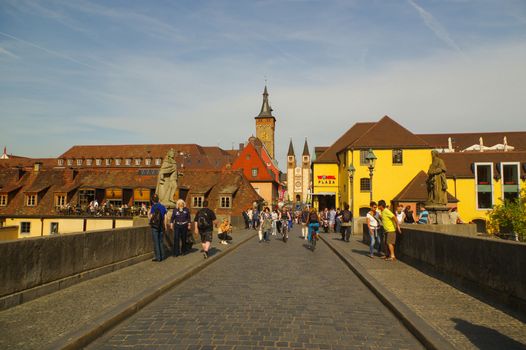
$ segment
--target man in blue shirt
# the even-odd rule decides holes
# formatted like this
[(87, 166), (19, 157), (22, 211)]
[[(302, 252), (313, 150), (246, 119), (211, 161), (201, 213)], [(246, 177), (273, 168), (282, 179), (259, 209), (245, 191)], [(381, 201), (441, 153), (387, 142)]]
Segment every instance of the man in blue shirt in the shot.
[(159, 202), (159, 197), (155, 193), (152, 199), (153, 204), (150, 211), (148, 215), (150, 225), (152, 230), (152, 234), (154, 247), (154, 258), (151, 260), (159, 262), (165, 259), (165, 256), (163, 246), (163, 233), (165, 229), (165, 216), (167, 212), (166, 207)]

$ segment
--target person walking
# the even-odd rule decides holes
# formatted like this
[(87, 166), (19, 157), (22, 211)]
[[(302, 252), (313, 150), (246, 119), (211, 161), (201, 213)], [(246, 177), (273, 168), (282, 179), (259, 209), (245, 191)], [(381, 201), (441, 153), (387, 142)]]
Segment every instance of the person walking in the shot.
[(307, 239), (310, 243), (312, 233), (317, 231), (319, 229), (320, 225), (320, 217), (316, 209), (317, 208), (312, 207), (308, 217), (308, 223), (307, 221), (308, 227), (308, 235)]
[(185, 202), (180, 198), (176, 203), (176, 207), (172, 214), (170, 227), (174, 231), (173, 252), (173, 256), (176, 257), (182, 254), (184, 255), (188, 253), (189, 249), (187, 243), (187, 238), (188, 232), (191, 228), (191, 221), (190, 210), (186, 206)]
[(300, 218), (302, 229), (302, 239), (303, 237), (306, 241), (308, 237), (308, 225), (307, 225), (309, 213), (308, 208), (306, 205), (302, 210)]
[(157, 194), (154, 194), (152, 198), (153, 204), (150, 211), (148, 215), (149, 223), (151, 227), (154, 249), (154, 257), (152, 261), (160, 262), (165, 258), (163, 246), (163, 233), (165, 230), (165, 217), (167, 210), (163, 204), (159, 203), (159, 198)]
[(204, 259), (207, 259), (209, 256), (209, 249), (212, 241), (213, 227), (217, 224), (217, 219), (215, 214), (212, 210), (208, 208), (208, 202), (206, 199), (203, 203), (203, 207), (197, 212), (194, 220), (195, 226), (195, 233), (200, 235), (202, 246)]
[(250, 219), (248, 214), (248, 210), (244, 210), (243, 209), (242, 214), (244, 221), (245, 225), (245, 229), (249, 229), (250, 227)]
[(253, 212), (252, 208), (248, 208), (247, 213), (247, 214), (249, 218), (249, 228), (252, 228), (253, 226)]
[(272, 218), (269, 207), (265, 207), (260, 216), (260, 226), (261, 224), (260, 230), (261, 234), (260, 235), (260, 243), (263, 241), (267, 242), (271, 241), (269, 237), (271, 233), (272, 229)]
[(369, 247), (370, 251), (369, 257), (372, 258), (375, 256), (373, 254), (375, 243), (379, 243), (378, 244), (377, 252), (379, 256), (381, 253), (381, 242), (379, 238), (378, 232), (379, 222), (377, 210), (377, 203), (373, 201), (370, 204), (370, 211), (366, 214), (367, 226), (369, 231), (370, 239), (370, 243)]
[(260, 222), (260, 214), (261, 214), (257, 208), (254, 208), (253, 211), (252, 218), (253, 216), (252, 227), (255, 229), (253, 230), (258, 230)]
[(329, 212), (329, 230), (332, 232), (336, 232), (335, 229), (335, 228), (336, 210), (333, 208), (331, 208)]
[(350, 241), (350, 237), (352, 230), (352, 221), (353, 217), (352, 212), (348, 209), (350, 208), (348, 204), (344, 204), (344, 209), (341, 213), (340, 219), (342, 223), (341, 224), (341, 233), (342, 241), (348, 242)]
[(277, 222), (279, 218), (279, 216), (277, 210), (273, 210), (271, 214), (272, 222), (272, 235), (275, 236), (277, 235)]
[(386, 242), (389, 250), (389, 255), (385, 260), (396, 261), (395, 251), (396, 237), (396, 232), (401, 232), (399, 224), (393, 212), (386, 207), (386, 203), (383, 199), (378, 202), (378, 208), (381, 212), (382, 224), (384, 229)]

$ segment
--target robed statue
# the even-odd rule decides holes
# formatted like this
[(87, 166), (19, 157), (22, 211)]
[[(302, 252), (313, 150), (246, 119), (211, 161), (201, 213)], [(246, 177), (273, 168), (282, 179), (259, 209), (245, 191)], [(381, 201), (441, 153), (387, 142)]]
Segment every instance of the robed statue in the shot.
[(168, 208), (175, 208), (176, 200), (175, 202), (174, 196), (177, 190), (177, 185), (178, 175), (177, 166), (175, 158), (175, 151), (171, 148), (164, 159), (159, 172), (157, 185), (156, 189), (156, 193), (159, 197), (159, 202)]
[(432, 162), (427, 173), (428, 177), (426, 181), (427, 185), (428, 197), (427, 205), (446, 206), (447, 204), (447, 185), (446, 172), (447, 170), (444, 162), (438, 155), (438, 151), (434, 150), (430, 153), (432, 154)]

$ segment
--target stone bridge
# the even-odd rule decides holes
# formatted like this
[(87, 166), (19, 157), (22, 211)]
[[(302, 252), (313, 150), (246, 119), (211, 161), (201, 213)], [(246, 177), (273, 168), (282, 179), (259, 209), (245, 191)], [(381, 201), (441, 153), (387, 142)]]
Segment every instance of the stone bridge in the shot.
[(413, 226), (405, 228), (398, 249), (398, 261), (386, 261), (378, 257), (370, 258), (361, 237), (353, 236), (350, 243), (341, 241), (335, 233), (322, 234), (315, 251), (309, 250), (299, 228), (294, 228), (286, 244), (273, 235), (270, 242), (259, 243), (255, 230), (235, 230), (233, 245), (222, 245), (215, 239), (212, 256), (205, 261), (195, 245), (193, 253), (157, 263), (151, 261), (151, 239), (148, 227), (127, 228), (4, 242), (0, 243), (0, 349), (75, 349), (79, 348), (202, 349), (419, 349), (526, 349), (526, 244), (442, 233)]

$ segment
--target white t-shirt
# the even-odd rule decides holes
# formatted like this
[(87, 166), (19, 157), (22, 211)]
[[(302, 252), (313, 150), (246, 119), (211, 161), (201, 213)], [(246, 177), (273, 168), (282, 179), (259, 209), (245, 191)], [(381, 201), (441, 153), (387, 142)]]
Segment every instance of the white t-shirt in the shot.
[(374, 228), (378, 227), (378, 223), (377, 218), (375, 218), (369, 211), (366, 216), (369, 220), (369, 225)]
[(405, 213), (403, 211), (400, 213), (396, 213), (397, 220), (399, 224), (403, 224), (404, 223)]

